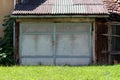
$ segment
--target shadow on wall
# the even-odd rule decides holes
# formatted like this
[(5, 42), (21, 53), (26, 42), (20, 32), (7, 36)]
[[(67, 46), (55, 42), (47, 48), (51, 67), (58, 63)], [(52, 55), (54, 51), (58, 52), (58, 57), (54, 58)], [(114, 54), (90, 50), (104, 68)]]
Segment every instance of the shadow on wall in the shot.
[(22, 0), (24, 1), (16, 5), (15, 10), (33, 10), (40, 5), (46, 2), (48, 0)]

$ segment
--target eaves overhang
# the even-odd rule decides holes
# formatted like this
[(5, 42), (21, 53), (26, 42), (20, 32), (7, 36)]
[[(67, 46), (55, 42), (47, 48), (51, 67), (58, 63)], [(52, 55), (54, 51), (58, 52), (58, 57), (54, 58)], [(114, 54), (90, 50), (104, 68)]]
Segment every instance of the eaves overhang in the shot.
[(93, 15), (89, 14), (81, 14), (79, 15), (11, 15), (12, 18), (69, 18), (67, 17), (71, 18), (69, 17), (73, 18), (71, 17), (76, 18), (108, 18), (109, 16), (109, 14), (100, 14), (102, 15), (98, 14), (93, 14), (95, 15), (91, 14)]

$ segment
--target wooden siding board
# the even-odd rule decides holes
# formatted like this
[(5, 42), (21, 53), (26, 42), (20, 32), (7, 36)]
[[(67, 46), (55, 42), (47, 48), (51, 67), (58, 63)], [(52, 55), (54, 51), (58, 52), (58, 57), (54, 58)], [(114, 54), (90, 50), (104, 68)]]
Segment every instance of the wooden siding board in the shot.
[(59, 23), (72, 22), (72, 23), (75, 22), (95, 22), (95, 18), (42, 18), (36, 19), (38, 18), (29, 18), (31, 19), (27, 18), (19, 18), (15, 20), (18, 22), (41, 22), (46, 23), (46, 22)]
[(98, 64), (108, 64), (108, 38), (102, 35), (103, 34), (107, 33), (108, 32), (108, 28), (106, 24), (107, 23), (97, 21), (96, 24), (97, 29), (96, 30), (96, 39), (95, 43), (96, 49), (95, 47), (96, 51), (96, 60)]
[(112, 43), (111, 45), (112, 41), (112, 37), (110, 35), (112, 35), (112, 28), (110, 24), (108, 24), (108, 33), (107, 34), (109, 35), (108, 38), (108, 48), (109, 56), (108, 54), (109, 58), (108, 61), (109, 59), (109, 65), (111, 62), (111, 56), (110, 51), (111, 53)]
[(95, 22), (93, 22), (92, 27), (92, 43), (93, 51), (92, 49), (93, 55), (92, 54), (93, 58), (93, 64), (96, 64), (96, 50), (95, 52), (96, 48), (95, 50), (96, 44), (95, 46), (96, 36), (96, 31), (97, 27), (95, 26)]

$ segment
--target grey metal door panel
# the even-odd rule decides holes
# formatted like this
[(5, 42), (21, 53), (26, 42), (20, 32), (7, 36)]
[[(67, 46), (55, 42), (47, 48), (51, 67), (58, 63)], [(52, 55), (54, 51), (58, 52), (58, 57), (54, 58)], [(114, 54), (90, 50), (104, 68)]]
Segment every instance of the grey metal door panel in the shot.
[(70, 33), (74, 33), (79, 32), (77, 33), (85, 32), (89, 32), (89, 31), (91, 24), (92, 23), (57, 23), (56, 26), (56, 32), (61, 32), (65, 33), (63, 32)]
[(21, 60), (21, 64), (24, 65), (42, 65), (40, 64), (45, 65), (54, 65), (53, 60), (53, 58), (31, 58), (25, 57), (27, 58), (22, 58)]
[[(41, 64), (48, 65), (53, 65), (53, 56), (52, 58), (53, 54), (52, 47), (52, 42), (51, 44), (52, 40), (51, 35), (23, 35), (22, 45), (21, 60), (21, 64), (26, 65), (37, 65)], [(50, 57), (51, 55), (51, 58), (48, 58), (46, 57)]]
[(57, 46), (56, 55), (73, 56), (90, 56), (89, 47), (90, 49), (89, 44), (89, 37), (88, 33), (84, 33), (82, 34), (67, 34), (57, 35)]
[(43, 33), (49, 32), (50, 33), (51, 32), (52, 34), (53, 29), (53, 25), (51, 24), (37, 23), (21, 23), (22, 28), (23, 26), (22, 31), (24, 33), (40, 33), (38, 32)]
[(52, 42), (51, 44), (52, 40), (52, 39), (51, 35), (23, 35), (22, 46), (22, 51), (21, 55), (24, 56), (52, 56), (53, 54), (52, 47)]
[(60, 65), (58, 64), (62, 65), (66, 64), (75, 65), (88, 65), (91, 61), (91, 27), (91, 23), (56, 23), (52, 24), (36, 23), (21, 23), (20, 36), (20, 56), (21, 64), (26, 65), (37, 65), (41, 64), (48, 65), (55, 65), (53, 64)]
[(88, 57), (89, 58), (82, 57), (84, 58), (57, 58), (56, 61), (57, 65), (88, 65), (90, 62), (90, 58)]
[(56, 26), (56, 32), (57, 30), (56, 35), (56, 56), (57, 56), (56, 60), (56, 64), (59, 65), (59, 64), (62, 65), (66, 64), (70, 65), (68, 64), (73, 65), (87, 65), (91, 63), (91, 53), (90, 48), (91, 50), (90, 40), (91, 32), (90, 34), (91, 26), (90, 28), (91, 24), (90, 23), (86, 24), (88, 23), (61, 23), (63, 24), (58, 23)]
[(53, 28), (52, 30), (51, 26), (52, 27), (50, 23), (49, 25), (47, 24), (31, 23), (21, 23), (20, 28), (21, 32), (20, 37), (21, 35), (20, 40), (20, 63), (24, 65), (37, 65), (41, 64), (48, 65), (53, 65), (53, 54), (52, 39), (52, 35), (48, 33), (52, 33)]

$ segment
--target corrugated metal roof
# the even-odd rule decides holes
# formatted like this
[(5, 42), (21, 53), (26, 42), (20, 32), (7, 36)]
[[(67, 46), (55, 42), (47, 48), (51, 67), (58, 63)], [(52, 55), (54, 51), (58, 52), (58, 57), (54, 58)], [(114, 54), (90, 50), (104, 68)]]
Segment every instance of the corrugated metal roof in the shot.
[[(101, 5), (73, 5), (71, 6), (54, 6), (53, 11), (52, 9), (52, 14), (65, 14), (69, 13), (70, 14), (75, 14), (73, 13), (78, 14), (103, 14), (108, 12), (104, 10), (106, 9)], [(102, 8), (99, 8), (100, 7)]]
[(12, 14), (23, 14), (21, 15), (28, 14), (108, 14), (108, 12), (104, 5), (103, 6), (103, 2), (100, 0), (47, 0), (43, 2), (36, 5), (34, 4), (35, 5), (31, 4), (20, 4), (16, 5), (16, 9), (14, 10)]
[(65, 5), (73, 5), (73, 0), (56, 0), (55, 5), (57, 6), (59, 6), (62, 5), (60, 6)]
[(74, 0), (72, 1), (76, 4), (97, 4), (95, 5), (103, 4), (102, 0)]

